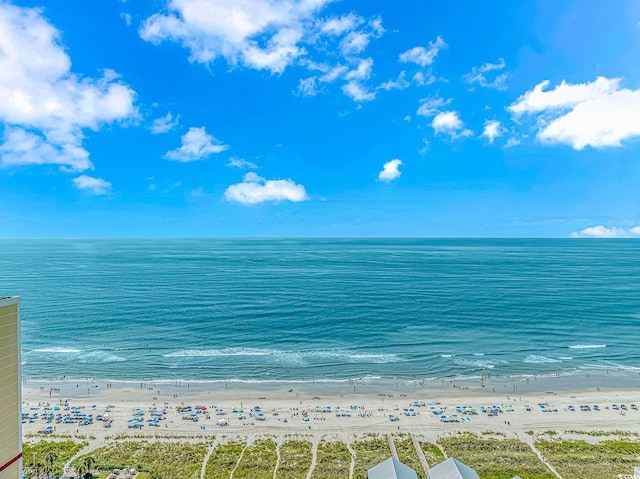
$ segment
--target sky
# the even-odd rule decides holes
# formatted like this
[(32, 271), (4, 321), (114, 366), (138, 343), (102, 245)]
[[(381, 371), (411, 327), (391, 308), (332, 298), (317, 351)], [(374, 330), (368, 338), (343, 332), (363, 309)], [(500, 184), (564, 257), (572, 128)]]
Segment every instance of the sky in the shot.
[(0, 0), (0, 238), (118, 237), (640, 237), (640, 3), (630, 0), (503, 1), (159, 0), (107, 0), (84, 2), (73, 0)]

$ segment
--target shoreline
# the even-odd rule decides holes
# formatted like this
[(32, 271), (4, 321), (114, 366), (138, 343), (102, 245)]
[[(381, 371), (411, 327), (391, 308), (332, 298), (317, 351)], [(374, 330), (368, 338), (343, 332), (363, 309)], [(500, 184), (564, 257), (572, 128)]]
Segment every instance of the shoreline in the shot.
[[(370, 432), (384, 434), (399, 432), (413, 434), (431, 441), (449, 433), (494, 431), (506, 434), (514, 434), (524, 440), (530, 431), (626, 431), (640, 435), (640, 411), (629, 407), (626, 411), (611, 408), (613, 404), (640, 404), (640, 386), (560, 388), (562, 378), (545, 378), (534, 383), (535, 390), (513, 390), (514, 385), (492, 379), (483, 387), (477, 384), (436, 387), (411, 387), (406, 384), (381, 389), (380, 384), (369, 385), (347, 384), (332, 389), (317, 385), (263, 388), (252, 384), (235, 384), (213, 388), (185, 383), (122, 383), (97, 380), (73, 381), (23, 381), (22, 408), (29, 415), (57, 406), (55, 412), (61, 414), (65, 402), (87, 414), (95, 415), (108, 413), (114, 424), (108, 430), (100, 422), (84, 426), (54, 422), (49, 424), (40, 419), (23, 423), (23, 435), (28, 438), (39, 435), (38, 431), (51, 424), (55, 435), (92, 437), (91, 443), (102, 444), (113, 437), (184, 437), (206, 439), (213, 436), (238, 437), (248, 440), (259, 436), (270, 435), (282, 438), (292, 434), (311, 437), (314, 442), (326, 438), (347, 441)], [(155, 427), (143, 421), (141, 428), (130, 428), (133, 411), (140, 409), (148, 422), (152, 407), (165, 411), (164, 419)], [(199, 422), (185, 420), (176, 408), (188, 405), (206, 407), (209, 412), (198, 416)], [(480, 410), (495, 404), (503, 410), (493, 418)], [(467, 415), (455, 409), (459, 406), (469, 406), (476, 409), (477, 414)], [(581, 412), (579, 405), (600, 405), (600, 411)], [(264, 420), (257, 420), (253, 407), (260, 405)], [(315, 411), (318, 406), (331, 408), (331, 413)], [(416, 406), (412, 412), (404, 411), (416, 402), (424, 406)], [(244, 409), (242, 416), (232, 411), (234, 407)], [(442, 415), (447, 416), (452, 422), (442, 422)], [(389, 414), (398, 417), (399, 421), (391, 421)], [(223, 419), (227, 426), (218, 425)], [(308, 411), (304, 419), (302, 411)]]
[(305, 380), (250, 380), (235, 379), (195, 380), (148, 378), (137, 380), (116, 380), (101, 378), (36, 378), (22, 377), (22, 387), (35, 388), (53, 388), (66, 391), (68, 396), (78, 398), (95, 396), (96, 390), (103, 388), (108, 384), (115, 389), (143, 389), (172, 391), (172, 394), (234, 391), (275, 391), (292, 389), (307, 393), (324, 393), (332, 396), (350, 394), (398, 393), (415, 394), (421, 391), (428, 392), (436, 396), (442, 396), (444, 392), (459, 390), (471, 391), (486, 395), (523, 394), (533, 394), (549, 391), (576, 392), (587, 391), (629, 389), (637, 388), (640, 392), (640, 373), (623, 370), (597, 370), (591, 371), (575, 371), (569, 374), (560, 374), (506, 376), (492, 375), (465, 377), (454, 377), (423, 379), (413, 378), (391, 378), (369, 377), (349, 379), (329, 379), (321, 378)]

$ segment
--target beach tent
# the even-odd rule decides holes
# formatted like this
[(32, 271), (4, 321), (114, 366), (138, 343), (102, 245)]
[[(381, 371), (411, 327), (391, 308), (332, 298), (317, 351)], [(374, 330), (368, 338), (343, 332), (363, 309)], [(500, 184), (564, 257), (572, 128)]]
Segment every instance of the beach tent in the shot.
[(405, 465), (399, 461), (393, 458), (389, 458), (368, 470), (368, 479), (417, 479), (418, 477), (416, 471)]
[(428, 474), (431, 479), (480, 479), (477, 473), (472, 469), (454, 458), (448, 458), (448, 459), (429, 469)]

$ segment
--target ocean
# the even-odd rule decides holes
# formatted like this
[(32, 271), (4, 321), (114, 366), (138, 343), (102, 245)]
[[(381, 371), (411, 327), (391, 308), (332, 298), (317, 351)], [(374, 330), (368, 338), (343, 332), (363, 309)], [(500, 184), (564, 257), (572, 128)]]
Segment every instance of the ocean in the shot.
[(163, 380), (260, 382), (413, 379), (472, 378), (488, 375), (515, 376), (610, 370), (640, 372), (640, 240), (510, 239), (82, 239), (74, 240), (0, 240), (0, 295), (21, 295), (22, 368), (25, 378), (67, 377), (140, 381), (144, 378)]

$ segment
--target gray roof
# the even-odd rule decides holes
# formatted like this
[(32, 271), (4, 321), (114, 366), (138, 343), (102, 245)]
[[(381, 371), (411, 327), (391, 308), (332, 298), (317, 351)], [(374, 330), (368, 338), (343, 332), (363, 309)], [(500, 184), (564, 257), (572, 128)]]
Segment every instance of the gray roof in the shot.
[(428, 471), (430, 479), (480, 479), (477, 473), (472, 469), (454, 458), (448, 458), (448, 459), (437, 465), (429, 469)]
[(405, 465), (399, 461), (393, 458), (389, 458), (368, 470), (368, 479), (418, 479), (417, 473), (411, 468)]

